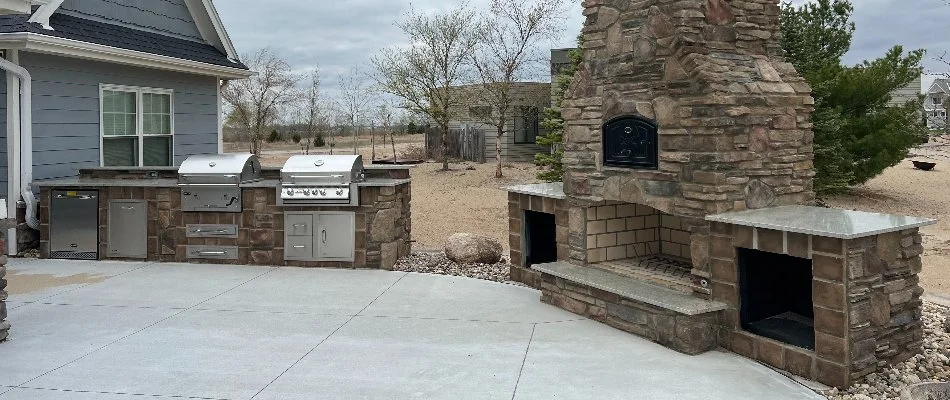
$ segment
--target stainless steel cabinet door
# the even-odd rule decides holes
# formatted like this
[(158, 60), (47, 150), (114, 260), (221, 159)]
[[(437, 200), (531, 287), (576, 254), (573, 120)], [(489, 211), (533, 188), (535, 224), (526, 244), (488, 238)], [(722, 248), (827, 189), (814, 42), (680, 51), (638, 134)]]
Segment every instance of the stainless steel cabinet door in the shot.
[(355, 257), (355, 213), (349, 212), (332, 213), (327, 212), (317, 214), (317, 230), (315, 233), (315, 237), (317, 252), (317, 256), (320, 260), (337, 261), (353, 261)]
[(115, 258), (134, 258), (143, 259), (147, 258), (147, 202), (143, 200), (114, 200), (109, 202), (108, 241), (108, 256)]

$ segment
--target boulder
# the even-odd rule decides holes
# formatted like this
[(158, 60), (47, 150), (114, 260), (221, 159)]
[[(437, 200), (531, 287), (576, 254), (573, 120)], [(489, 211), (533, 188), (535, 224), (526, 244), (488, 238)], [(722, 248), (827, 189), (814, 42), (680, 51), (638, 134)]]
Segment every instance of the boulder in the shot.
[(458, 233), (448, 238), (444, 247), (445, 253), (448, 259), (455, 262), (465, 264), (493, 264), (497, 263), (501, 260), (503, 249), (502, 244), (491, 238), (479, 235), (464, 233)]

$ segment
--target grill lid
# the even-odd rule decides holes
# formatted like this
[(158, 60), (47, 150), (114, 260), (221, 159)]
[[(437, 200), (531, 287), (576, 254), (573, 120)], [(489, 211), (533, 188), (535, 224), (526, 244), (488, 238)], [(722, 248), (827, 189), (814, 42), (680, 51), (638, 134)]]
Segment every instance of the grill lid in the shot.
[(257, 156), (250, 154), (220, 154), (216, 155), (199, 155), (191, 156), (182, 163), (179, 169), (179, 185), (239, 185), (243, 183), (255, 182), (261, 180), (261, 165)]
[(348, 185), (354, 182), (359, 182), (363, 180), (364, 168), (361, 155), (318, 155), (314, 156), (300, 155), (291, 157), (285, 164), (281, 172), (282, 181), (284, 185)]

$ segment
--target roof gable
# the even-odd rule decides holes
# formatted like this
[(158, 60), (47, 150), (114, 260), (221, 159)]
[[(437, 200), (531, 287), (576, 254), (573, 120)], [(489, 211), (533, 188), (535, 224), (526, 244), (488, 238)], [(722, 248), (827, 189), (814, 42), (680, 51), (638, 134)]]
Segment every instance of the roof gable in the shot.
[(108, 23), (165, 35), (187, 40), (204, 41), (199, 31), (192, 15), (184, 0), (65, 0), (55, 13), (70, 15), (90, 20)]

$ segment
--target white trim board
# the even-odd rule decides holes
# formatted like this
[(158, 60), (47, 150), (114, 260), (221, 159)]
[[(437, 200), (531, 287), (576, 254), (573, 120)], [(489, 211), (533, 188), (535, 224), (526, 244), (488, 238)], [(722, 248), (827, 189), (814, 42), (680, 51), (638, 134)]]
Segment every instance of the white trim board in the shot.
[(186, 5), (191, 13), (194, 20), (203, 39), (226, 54), (231, 60), (238, 60), (239, 57), (235, 48), (214, 5), (212, 0), (185, 0)]
[(255, 75), (255, 72), (239, 68), (229, 67), (165, 56), (62, 38), (32, 33), (5, 33), (0, 35), (0, 48), (25, 50), (41, 53), (94, 60), (107, 62), (210, 76), (214, 76), (223, 79), (243, 79)]

